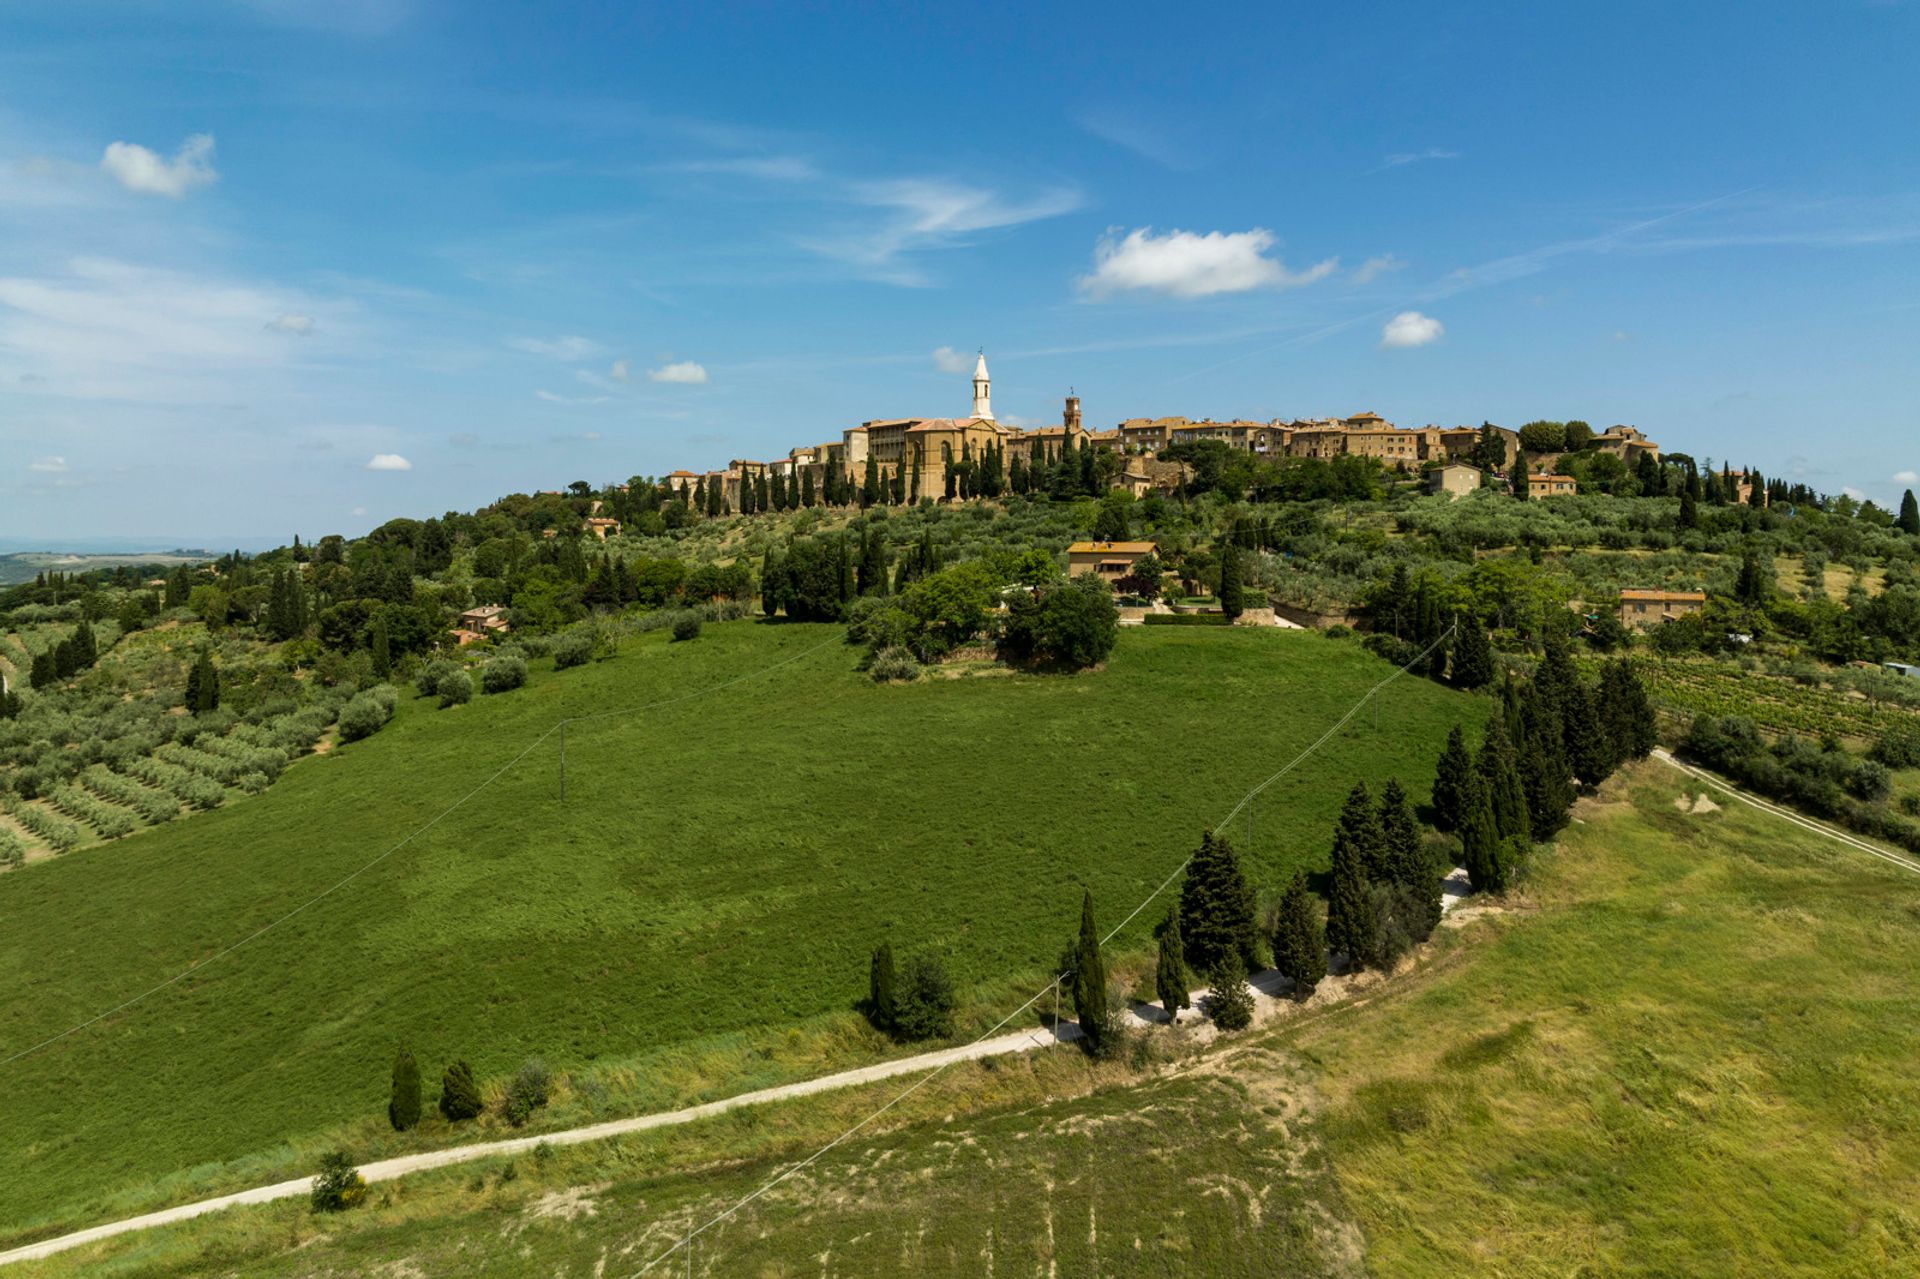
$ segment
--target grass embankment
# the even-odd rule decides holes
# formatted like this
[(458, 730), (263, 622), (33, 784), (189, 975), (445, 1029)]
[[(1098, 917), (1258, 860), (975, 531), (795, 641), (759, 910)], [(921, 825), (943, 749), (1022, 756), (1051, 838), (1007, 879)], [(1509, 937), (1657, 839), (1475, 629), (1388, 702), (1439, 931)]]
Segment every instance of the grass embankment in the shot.
[[(432, 1102), (441, 1066), (457, 1055), (497, 1078), (535, 1054), (576, 1077), (544, 1124), (660, 1109), (851, 1065), (888, 1051), (847, 1009), (865, 990), (868, 951), (881, 940), (945, 955), (965, 995), (1004, 1012), (1008, 992), (1044, 971), (1072, 932), (1083, 882), (1113, 919), (1157, 884), (1242, 793), (1306, 745), (1391, 668), (1353, 646), (1298, 632), (1127, 632), (1105, 671), (1069, 678), (954, 679), (880, 688), (854, 669), (854, 652), (838, 644), (715, 694), (568, 728), (567, 802), (557, 799), (557, 739), (381, 864), (264, 937), (128, 1011), (4, 1068), (9, 1103), (0, 1119), (0, 1241), (11, 1242), (307, 1170), (323, 1144), (343, 1137), (364, 1155), (443, 1145), (491, 1125), (450, 1130), (434, 1116), (404, 1140), (383, 1129), (387, 1070), (401, 1042), (421, 1060)], [(409, 701), (385, 731), (306, 763), (256, 800), (0, 879), (0, 1056), (38, 1041), (170, 977), (304, 903), (467, 793), (562, 717), (675, 698), (757, 671), (835, 636), (834, 628), (736, 623), (682, 645), (645, 635), (609, 661), (565, 673), (538, 670), (528, 688), (447, 711)], [(1410, 678), (1260, 801), (1251, 849), (1260, 886), (1272, 893), (1295, 864), (1324, 864), (1328, 828), (1351, 779), (1399, 773), (1422, 795), (1448, 726), (1481, 715), (1471, 699)], [(1141, 945), (1158, 910), (1144, 913), (1127, 938)]]
[[(701, 1239), (694, 1274), (1016, 1275), (1889, 1275), (1915, 1272), (1920, 1187), (1920, 980), (1910, 960), (1920, 935), (1920, 883), (1744, 806), (1680, 813), (1673, 800), (1699, 787), (1648, 763), (1583, 814), (1508, 911), (1442, 933), (1422, 963), (1357, 1002), (1314, 1010), (1196, 1056), (1155, 1033), (1143, 1060), (1094, 1066), (1070, 1050), (952, 1070), (866, 1132)], [(718, 1212), (890, 1094), (890, 1086), (824, 1096), (673, 1131), (435, 1173), (375, 1188), (368, 1208), (325, 1219), (289, 1202), (82, 1250), (22, 1274), (186, 1275), (217, 1266), (254, 1275), (361, 1274), (384, 1262), (415, 1276), (632, 1273), (694, 1222)]]

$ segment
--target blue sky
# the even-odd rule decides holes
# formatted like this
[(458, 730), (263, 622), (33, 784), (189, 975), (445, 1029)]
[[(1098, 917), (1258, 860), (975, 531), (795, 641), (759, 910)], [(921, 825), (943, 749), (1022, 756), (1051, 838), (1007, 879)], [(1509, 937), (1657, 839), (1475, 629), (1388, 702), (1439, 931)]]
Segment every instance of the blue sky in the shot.
[(903, 15), (892, 8), (249, 0), (218, 4), (13, 1), (0, 16), (0, 538), (288, 539), (480, 505), (503, 493), (771, 456), (875, 416), (964, 413), (971, 351), (987, 348), (1002, 418), (1052, 422), (1072, 386), (1094, 425), (1138, 415), (1314, 416), (1372, 409), (1405, 424), (1565, 418), (1637, 424), (1665, 445), (1889, 501), (1920, 467), (1920, 4), (1097, 7), (976, 4)]

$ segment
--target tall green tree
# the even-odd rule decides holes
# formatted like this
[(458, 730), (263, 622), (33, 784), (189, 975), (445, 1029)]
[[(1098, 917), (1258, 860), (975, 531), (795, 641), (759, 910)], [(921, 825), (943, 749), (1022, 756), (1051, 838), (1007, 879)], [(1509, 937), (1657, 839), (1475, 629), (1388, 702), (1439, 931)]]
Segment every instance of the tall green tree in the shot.
[(1495, 837), (1502, 840), (1511, 838), (1526, 842), (1530, 839), (1527, 802), (1519, 773), (1518, 754), (1508, 733), (1504, 714), (1491, 715), (1476, 764), (1476, 774), (1483, 786), (1493, 819)]
[(1467, 800), (1465, 815), (1460, 831), (1463, 849), (1462, 860), (1474, 892), (1502, 893), (1507, 886), (1509, 869), (1507, 852), (1514, 845), (1500, 837), (1489, 785), (1483, 776), (1476, 773)]
[[(1569, 818), (1574, 797), (1573, 776), (1565, 745), (1563, 723), (1547, 688), (1537, 679), (1528, 683), (1522, 698), (1522, 726), (1516, 762), (1526, 813), (1526, 839), (1530, 842), (1547, 840), (1564, 828)], [(1578, 695), (1577, 686), (1560, 704), (1565, 705)], [(1520, 833), (1503, 827), (1503, 838)]]
[(1155, 978), (1157, 995), (1168, 1016), (1169, 1026), (1174, 1023), (1180, 1010), (1189, 1007), (1191, 979), (1184, 959), (1184, 941), (1181, 935), (1179, 909), (1176, 903), (1171, 909), (1160, 931)]
[(1492, 683), (1495, 675), (1495, 660), (1489, 637), (1476, 618), (1464, 611), (1456, 615), (1456, 630), (1452, 663), (1452, 681), (1460, 687), (1470, 689), (1482, 688)]
[(1073, 1003), (1079, 1023), (1090, 1047), (1098, 1054), (1108, 1046), (1113, 1030), (1107, 998), (1107, 974), (1094, 917), (1091, 890), (1086, 889), (1083, 898), (1083, 907), (1071, 986)]
[(1907, 489), (1903, 493), (1895, 526), (1903, 532), (1911, 536), (1920, 536), (1920, 506), (1912, 489)]
[(1219, 600), (1222, 611), (1228, 618), (1238, 618), (1244, 611), (1244, 594), (1242, 580), (1241, 554), (1234, 538), (1227, 538), (1220, 548), (1220, 579)]
[(1461, 827), (1473, 771), (1473, 759), (1465, 743), (1464, 734), (1456, 724), (1450, 731), (1438, 764), (1432, 792), (1436, 828), (1448, 832), (1457, 832)]
[(1330, 950), (1347, 955), (1350, 967), (1359, 968), (1373, 949), (1376, 925), (1368, 872), (1369, 849), (1364, 837), (1356, 838), (1348, 831), (1350, 811), (1354, 810), (1356, 793), (1365, 810), (1367, 824), (1372, 826), (1377, 840), (1377, 826), (1363, 783), (1358, 783), (1336, 825), (1332, 854), (1326, 941)]
[(1248, 967), (1236, 953), (1228, 952), (1210, 976), (1208, 1010), (1216, 1026), (1221, 1030), (1234, 1031), (1245, 1029), (1252, 1021), (1254, 1003), (1247, 981)]
[(1698, 483), (1696, 478), (1682, 486), (1677, 521), (1678, 527), (1682, 530), (1692, 530), (1699, 528), (1698, 503), (1696, 492)]
[(1616, 761), (1622, 762), (1646, 757), (1657, 743), (1657, 720), (1645, 689), (1630, 661), (1621, 657), (1609, 663), (1603, 670), (1598, 704), (1602, 711), (1603, 725)]
[(1380, 818), (1366, 783), (1362, 780), (1354, 782), (1336, 822), (1334, 837), (1336, 859), (1343, 843), (1349, 845), (1368, 882), (1387, 882), (1391, 877), (1388, 870), (1386, 842)]
[(391, 674), (392, 668), (391, 645), (388, 623), (384, 612), (375, 616), (371, 626), (371, 649), (373, 673), (381, 680), (386, 680)]
[(1381, 865), (1387, 879), (1410, 888), (1420, 888), (1433, 876), (1422, 846), (1419, 826), (1407, 793), (1397, 778), (1390, 778), (1383, 789), (1379, 806), (1378, 823), (1382, 840)]
[(1211, 973), (1229, 951), (1237, 953), (1248, 968), (1258, 958), (1254, 895), (1227, 835), (1204, 832), (1201, 844), (1190, 860), (1178, 904), (1188, 965), (1193, 971)]
[(1272, 944), (1275, 968), (1292, 981), (1292, 998), (1304, 1002), (1326, 975), (1326, 937), (1318, 906), (1302, 872), (1297, 871), (1283, 893), (1276, 912)]
[(397, 1054), (392, 1070), (388, 1116), (392, 1127), (398, 1131), (406, 1131), (416, 1126), (420, 1120), (422, 1107), (420, 1070), (412, 1054), (403, 1047)]
[(897, 980), (893, 954), (890, 943), (882, 943), (872, 954), (870, 965), (870, 983), (868, 1005), (868, 1016), (877, 1029), (891, 1033), (895, 1027), (897, 1014), (896, 995)]
[(1581, 681), (1576, 680), (1566, 693), (1563, 705), (1563, 739), (1567, 748), (1569, 765), (1576, 776), (1589, 787), (1596, 787), (1611, 775), (1617, 761), (1612, 739), (1601, 722), (1595, 698)]

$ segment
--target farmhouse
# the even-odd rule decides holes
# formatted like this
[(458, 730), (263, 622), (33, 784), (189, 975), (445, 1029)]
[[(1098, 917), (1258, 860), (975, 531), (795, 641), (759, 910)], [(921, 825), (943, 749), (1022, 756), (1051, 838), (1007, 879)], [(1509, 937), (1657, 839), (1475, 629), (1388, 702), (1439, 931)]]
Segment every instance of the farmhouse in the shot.
[(603, 542), (609, 536), (619, 536), (621, 529), (620, 521), (612, 518), (595, 516), (587, 519), (584, 525), (585, 530)]
[(1132, 573), (1135, 562), (1157, 552), (1157, 544), (1151, 541), (1088, 541), (1072, 543), (1068, 548), (1069, 574), (1075, 576), (1088, 572), (1096, 573), (1110, 584)]
[(1457, 498), (1479, 490), (1482, 486), (1482, 473), (1478, 468), (1462, 463), (1450, 462), (1428, 471), (1426, 477), (1426, 488), (1429, 495), (1445, 493), (1451, 498)]
[(1619, 616), (1621, 623), (1631, 629), (1645, 630), (1666, 621), (1699, 613), (1704, 608), (1705, 594), (1699, 591), (1675, 591), (1640, 589), (1622, 589), (1619, 599)]
[(1574, 477), (1560, 474), (1535, 472), (1527, 475), (1528, 493), (1529, 500), (1544, 500), (1551, 497), (1573, 495), (1577, 490), (1577, 483)]
[(458, 620), (460, 628), (475, 633), (479, 638), (509, 631), (509, 625), (504, 615), (507, 610), (504, 605), (492, 604), (469, 609), (461, 613)]

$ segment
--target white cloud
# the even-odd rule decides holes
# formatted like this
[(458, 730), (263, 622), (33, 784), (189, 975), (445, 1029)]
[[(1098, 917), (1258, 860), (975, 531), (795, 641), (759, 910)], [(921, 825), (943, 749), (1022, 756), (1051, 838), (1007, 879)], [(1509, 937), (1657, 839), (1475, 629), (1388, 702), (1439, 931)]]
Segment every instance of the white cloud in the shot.
[(50, 456), (37, 459), (30, 463), (29, 468), (32, 472), (56, 474), (66, 473), (69, 469), (66, 459), (62, 456)]
[(708, 375), (704, 367), (694, 361), (680, 361), (668, 363), (659, 368), (650, 370), (647, 375), (649, 380), (658, 383), (701, 385), (708, 383)]
[(1841, 491), (1843, 495), (1856, 501), (1863, 501), (1867, 500), (1867, 494), (1856, 486), (1843, 486)]
[(208, 185), (217, 180), (218, 174), (213, 165), (214, 140), (211, 134), (200, 133), (187, 137), (169, 162), (142, 145), (116, 141), (107, 146), (100, 162), (102, 170), (129, 190), (146, 194), (155, 194), (177, 199), (196, 187)]
[(1405, 311), (1396, 315), (1383, 326), (1380, 342), (1381, 349), (1393, 349), (1419, 347), (1438, 340), (1444, 333), (1444, 326), (1437, 320), (1416, 311)]
[(569, 362), (579, 361), (600, 354), (603, 349), (599, 343), (585, 337), (576, 335), (564, 335), (551, 339), (524, 337), (509, 339), (508, 345), (522, 351), (547, 358)]
[(623, 383), (630, 381), (630, 363), (628, 359), (623, 358), (613, 362), (609, 370), (611, 378)]
[(370, 471), (403, 472), (412, 470), (411, 462), (401, 455), (390, 453), (380, 453), (372, 456), (363, 468)]
[(283, 313), (267, 323), (266, 327), (271, 330), (301, 336), (309, 335), (315, 327), (315, 319), (310, 315), (295, 313)]
[(569, 406), (593, 405), (607, 402), (608, 396), (569, 397), (544, 389), (536, 389), (533, 394), (541, 400), (551, 403)]
[(1147, 290), (1186, 299), (1267, 288), (1292, 288), (1324, 279), (1338, 268), (1337, 259), (1327, 259), (1301, 272), (1290, 272), (1280, 260), (1266, 256), (1276, 241), (1272, 233), (1259, 227), (1242, 232), (1200, 234), (1179, 230), (1156, 236), (1151, 228), (1139, 228), (1118, 239), (1111, 231), (1095, 247), (1095, 271), (1078, 281), (1081, 291), (1098, 299), (1126, 290)]
[(942, 346), (932, 352), (932, 359), (936, 368), (944, 374), (963, 375), (971, 371), (974, 358), (955, 350), (949, 346)]
[(364, 516), (369, 512), (365, 506), (356, 506), (351, 509), (350, 515), (358, 516)]
[(1908, 469), (1895, 473), (1892, 477), (1893, 482), (1908, 485), (1920, 483), (1920, 471)]
[(1401, 269), (1406, 264), (1391, 253), (1367, 259), (1351, 272), (1350, 279), (1354, 284), (1364, 285), (1385, 274)]

